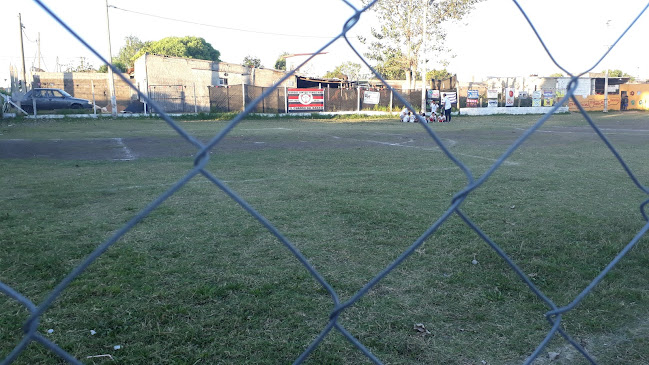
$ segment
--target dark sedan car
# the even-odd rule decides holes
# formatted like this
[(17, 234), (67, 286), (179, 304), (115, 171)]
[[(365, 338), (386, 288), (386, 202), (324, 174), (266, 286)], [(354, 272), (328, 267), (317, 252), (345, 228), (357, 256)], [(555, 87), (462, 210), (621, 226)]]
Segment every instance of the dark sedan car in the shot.
[(35, 100), (37, 110), (74, 109), (92, 109), (92, 105), (89, 100), (72, 97), (72, 96), (63, 90), (59, 89), (45, 88), (36, 88), (28, 92), (27, 92), (21, 101), (21, 105), (24, 110), (28, 112), (33, 112), (33, 101)]

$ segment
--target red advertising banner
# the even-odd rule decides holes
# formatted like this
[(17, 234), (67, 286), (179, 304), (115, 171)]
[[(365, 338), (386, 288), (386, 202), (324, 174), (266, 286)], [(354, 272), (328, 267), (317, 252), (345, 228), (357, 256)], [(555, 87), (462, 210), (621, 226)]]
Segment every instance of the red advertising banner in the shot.
[(466, 99), (466, 106), (469, 107), (478, 107), (478, 99)]
[(287, 89), (288, 112), (320, 112), (324, 111), (324, 89), (313, 88), (313, 89)]

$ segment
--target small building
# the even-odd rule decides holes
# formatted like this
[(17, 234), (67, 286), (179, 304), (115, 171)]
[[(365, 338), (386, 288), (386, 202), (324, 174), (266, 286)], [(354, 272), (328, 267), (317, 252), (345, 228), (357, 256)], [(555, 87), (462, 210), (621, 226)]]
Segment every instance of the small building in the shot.
[[(280, 70), (250, 67), (231, 63), (148, 54), (144, 54), (135, 61), (135, 84), (140, 91), (161, 105), (167, 112), (210, 112), (209, 87), (227, 87), (233, 85), (248, 85), (264, 87), (270, 87), (286, 75), (285, 71)], [(284, 81), (280, 86), (297, 87), (297, 78), (293, 76)]]
[(297, 75), (310, 77), (315, 78), (321, 77), (324, 73), (319, 68), (319, 57), (329, 54), (326, 52), (321, 52), (316, 54), (314, 53), (304, 53), (292, 54), (284, 56), (286, 63), (286, 71), (290, 72), (297, 69), (300, 65), (310, 58), (313, 57), (308, 63), (304, 65), (296, 71)]
[(296, 76), (297, 82), (297, 88), (348, 88), (355, 87), (356, 82), (350, 82), (346, 80), (334, 78), (332, 79), (324, 78), (320, 78), (300, 76)]

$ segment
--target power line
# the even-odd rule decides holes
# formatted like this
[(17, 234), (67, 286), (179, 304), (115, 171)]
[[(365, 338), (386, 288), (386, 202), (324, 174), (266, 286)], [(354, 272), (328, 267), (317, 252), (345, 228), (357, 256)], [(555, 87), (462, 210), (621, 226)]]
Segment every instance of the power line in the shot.
[(290, 34), (267, 32), (258, 31), (243, 29), (234, 28), (228, 27), (218, 26), (210, 24), (200, 23), (191, 21), (172, 18), (146, 13), (120, 8), (113, 5), (109, 5), (108, 7), (123, 11), (140, 15), (184, 23), (208, 27), (228, 30), (251, 33), (269, 35), (283, 36), (294, 37), (309, 38), (326, 39), (330, 39), (332, 36), (318, 36), (295, 34)]
[(23, 25), (22, 30), (23, 34), (28, 41), (33, 43), (37, 43), (37, 41), (34, 41), (32, 40), (28, 37), (26, 31), (25, 33), (25, 29)]

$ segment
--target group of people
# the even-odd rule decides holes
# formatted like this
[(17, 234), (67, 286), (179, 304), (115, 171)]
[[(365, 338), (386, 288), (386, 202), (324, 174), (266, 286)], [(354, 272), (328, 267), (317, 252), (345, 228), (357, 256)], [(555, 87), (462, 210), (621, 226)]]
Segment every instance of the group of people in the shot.
[[(438, 115), (438, 110), (439, 106), (433, 101), (431, 101), (431, 111), (430, 115), (426, 115), (426, 113), (422, 111), (421, 116), (426, 123), (433, 122), (451, 122), (451, 108), (452, 104), (448, 96), (445, 96), (443, 100), (444, 107), (444, 111), (442, 114), (441, 109)], [(414, 123), (418, 122), (417, 117), (410, 111), (405, 107), (404, 107), (400, 114), (400, 118), (402, 122), (407, 122)]]

